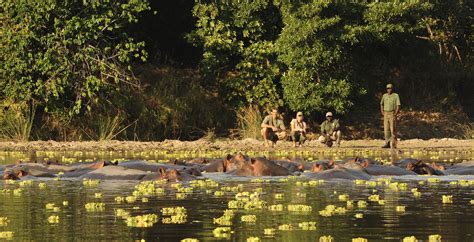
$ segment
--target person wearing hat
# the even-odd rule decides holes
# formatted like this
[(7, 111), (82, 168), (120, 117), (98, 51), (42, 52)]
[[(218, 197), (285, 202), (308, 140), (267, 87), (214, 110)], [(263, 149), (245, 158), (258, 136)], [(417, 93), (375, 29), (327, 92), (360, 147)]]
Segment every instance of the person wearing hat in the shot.
[(387, 92), (382, 97), (380, 104), (380, 110), (382, 115), (384, 119), (384, 129), (385, 145), (381, 148), (390, 148), (390, 143), (392, 148), (396, 148), (396, 143), (397, 139), (396, 134), (396, 124), (397, 116), (399, 112), (400, 108), (400, 102), (399, 95), (393, 92), (393, 84), (387, 84), (386, 87)]
[(262, 131), (261, 129), (261, 134), (264, 140), (264, 143), (266, 147), (268, 144), (268, 140), (272, 141), (271, 146), (273, 147), (276, 143), (278, 140), (282, 140), (286, 138), (286, 129), (284, 125), (283, 120), (279, 118), (279, 114), (277, 109), (273, 109), (270, 115), (266, 116), (263, 121), (261, 125)]
[(327, 112), (326, 115), (326, 119), (321, 125), (321, 134), (319, 138), (318, 139), (321, 143), (325, 144), (329, 147), (331, 147), (333, 143), (333, 141), (336, 141), (337, 146), (341, 146), (340, 145), (342, 134), (341, 135), (339, 120), (335, 119), (333, 119), (333, 115), (332, 112)]
[(290, 133), (294, 144), (294, 148), (302, 145), (306, 139), (306, 135), (307, 127), (306, 123), (303, 119), (303, 113), (301, 112), (297, 112), (296, 118), (291, 121), (290, 125), (291, 129), (291, 133)]

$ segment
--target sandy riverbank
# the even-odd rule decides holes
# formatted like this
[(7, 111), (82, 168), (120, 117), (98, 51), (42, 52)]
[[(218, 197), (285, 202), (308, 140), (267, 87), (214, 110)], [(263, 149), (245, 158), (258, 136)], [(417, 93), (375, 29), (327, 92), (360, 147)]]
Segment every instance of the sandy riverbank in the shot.
[[(112, 151), (123, 151), (168, 150), (172, 151), (177, 150), (242, 150), (261, 150), (294, 149), (291, 142), (279, 142), (275, 148), (266, 148), (261, 141), (250, 139), (242, 140), (224, 140), (208, 141), (204, 140), (190, 141), (167, 140), (160, 142), (111, 141), (105, 141), (101, 142), (93, 141), (81, 141), (67, 142), (45, 141), (17, 142), (0, 142), (0, 151), (25, 151), (32, 150), (55, 151), (97, 151), (101, 150)], [(474, 150), (474, 139), (466, 140), (446, 139), (438, 139), (422, 140), (416, 139), (399, 141), (398, 145), (398, 149), (402, 150), (413, 149), (427, 149)], [(304, 150), (341, 149), (380, 149), (384, 142), (381, 140), (353, 140), (343, 141), (340, 147), (328, 148), (314, 140), (308, 142), (302, 147), (295, 149)]]

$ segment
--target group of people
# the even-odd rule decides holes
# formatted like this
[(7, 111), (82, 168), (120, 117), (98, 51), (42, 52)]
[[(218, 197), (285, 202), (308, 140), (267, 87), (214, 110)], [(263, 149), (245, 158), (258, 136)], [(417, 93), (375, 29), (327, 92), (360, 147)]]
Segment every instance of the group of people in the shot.
[[(274, 146), (278, 140), (283, 140), (287, 138), (287, 132), (283, 121), (280, 117), (277, 109), (273, 109), (270, 115), (265, 117), (261, 125), (262, 129), (261, 134), (264, 140), (266, 146)], [(326, 144), (330, 148), (335, 140), (339, 147), (342, 135), (341, 133), (339, 121), (337, 119), (333, 119), (333, 114), (330, 112), (326, 112), (326, 120), (321, 125), (321, 134), (318, 140), (322, 143)], [(308, 127), (304, 119), (302, 112), (297, 112), (296, 116), (290, 123), (290, 136), (295, 147), (301, 146), (305, 142), (308, 129)]]
[[(396, 122), (400, 109), (400, 100), (398, 94), (393, 92), (393, 84), (387, 84), (386, 87), (387, 92), (382, 97), (380, 103), (380, 110), (384, 120), (384, 129), (385, 145), (381, 148), (396, 148)], [(287, 137), (287, 132), (283, 121), (277, 109), (273, 109), (270, 115), (265, 117), (261, 125), (261, 134), (264, 140), (264, 145), (273, 147), (278, 140), (285, 140)], [(318, 139), (319, 141), (329, 147), (332, 147), (334, 141), (339, 148), (342, 137), (339, 120), (333, 118), (332, 112), (327, 112), (325, 116), (326, 120), (320, 124), (320, 135)], [(304, 119), (302, 112), (297, 112), (296, 116), (290, 123), (290, 136), (294, 146), (295, 147), (301, 146), (305, 142), (308, 129), (308, 127)]]

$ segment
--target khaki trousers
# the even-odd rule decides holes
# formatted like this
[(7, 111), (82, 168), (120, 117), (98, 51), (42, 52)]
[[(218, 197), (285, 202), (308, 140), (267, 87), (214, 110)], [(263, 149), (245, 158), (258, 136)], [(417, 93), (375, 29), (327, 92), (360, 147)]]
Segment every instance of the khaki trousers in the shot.
[(276, 142), (279, 140), (283, 140), (286, 139), (287, 134), (286, 131), (278, 131), (276, 132), (274, 131), (270, 128), (262, 128), (261, 130), (261, 134), (264, 139), (266, 140), (270, 140), (275, 143)]
[(386, 143), (391, 142), (393, 148), (396, 144), (397, 139), (396, 134), (396, 119), (393, 111), (391, 112), (384, 111), (384, 135)]
[[(336, 141), (337, 145), (338, 143), (339, 145), (341, 140), (342, 134), (340, 130), (336, 131), (333, 132), (333, 133), (329, 135), (329, 137), (332, 141)], [(322, 143), (326, 143), (326, 139), (322, 134), (320, 137), (319, 135), (318, 141)]]

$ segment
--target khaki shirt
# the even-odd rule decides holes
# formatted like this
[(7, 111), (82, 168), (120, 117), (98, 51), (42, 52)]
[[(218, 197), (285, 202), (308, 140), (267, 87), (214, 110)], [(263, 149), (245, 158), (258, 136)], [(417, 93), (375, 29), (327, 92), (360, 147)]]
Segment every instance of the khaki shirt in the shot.
[(274, 119), (273, 120), (272, 115), (269, 115), (265, 117), (262, 123), (262, 125), (269, 125), (277, 128), (281, 130), (285, 130), (285, 126), (284, 125), (283, 120), (276, 118), (278, 119)]
[(296, 131), (296, 129), (303, 129), (301, 130), (306, 131), (307, 127), (306, 122), (302, 121), (300, 122), (299, 123), (297, 119), (293, 119), (290, 124), (291, 130), (292, 131)]
[(385, 93), (382, 98), (380, 104), (382, 107), (383, 105), (383, 110), (386, 112), (392, 112), (396, 110), (397, 106), (401, 105), (400, 104), (400, 101), (399, 96), (397, 93), (393, 93), (389, 95), (388, 93)]
[(331, 121), (333, 122), (328, 122), (330, 121), (326, 120), (321, 124), (321, 133), (329, 135), (331, 135), (334, 131), (339, 130), (340, 127), (339, 122), (337, 119), (335, 119)]

